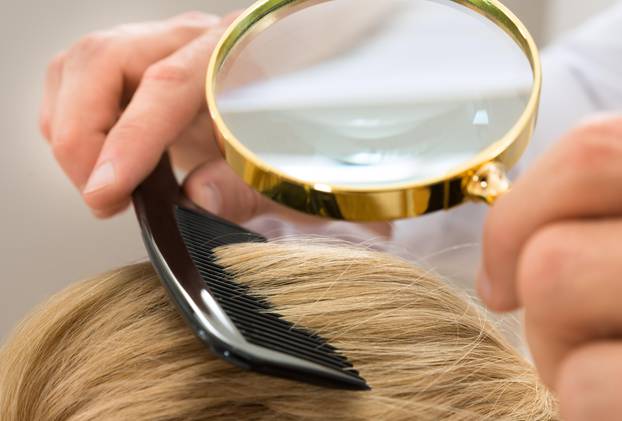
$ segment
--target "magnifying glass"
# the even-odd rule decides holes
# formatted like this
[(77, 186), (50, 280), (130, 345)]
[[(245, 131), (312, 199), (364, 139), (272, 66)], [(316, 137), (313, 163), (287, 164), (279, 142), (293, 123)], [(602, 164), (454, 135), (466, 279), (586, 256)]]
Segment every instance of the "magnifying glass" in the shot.
[(217, 138), (228, 163), (245, 182), (274, 201), (311, 214), (354, 221), (376, 221), (406, 218), (451, 208), (472, 199), (491, 203), (511, 187), (505, 172), (519, 160), (533, 132), (541, 89), (541, 70), (537, 47), (525, 27), (508, 9), (495, 0), (262, 0), (243, 13), (225, 34), (212, 56), (207, 75), (207, 99)]

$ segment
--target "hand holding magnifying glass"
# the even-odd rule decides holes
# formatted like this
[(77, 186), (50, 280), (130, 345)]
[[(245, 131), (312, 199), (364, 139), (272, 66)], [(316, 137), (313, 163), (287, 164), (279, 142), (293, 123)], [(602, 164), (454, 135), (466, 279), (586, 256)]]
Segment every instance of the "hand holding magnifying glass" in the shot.
[(52, 61), (48, 69), (40, 120), (41, 129), (60, 165), (76, 187), (82, 192), (85, 202), (97, 216), (106, 217), (114, 215), (129, 206), (131, 191), (152, 171), (165, 149), (172, 147), (177, 163), (188, 169), (200, 162), (219, 159), (220, 154), (212, 139), (211, 124), (201, 93), (203, 84), (199, 69), (205, 66), (210, 54), (225, 29), (238, 14), (225, 18), (199, 13), (187, 13), (168, 20), (127, 25), (87, 35)]
[[(277, 214), (280, 219), (289, 220), (308, 231), (323, 229), (326, 233), (343, 232), (350, 238), (390, 234), (390, 225), (381, 223), (357, 226), (330, 223), (288, 209), (264, 198), (241, 181), (224, 161), (212, 135), (212, 122), (205, 106), (204, 91), (204, 75), (211, 53), (225, 30), (240, 13), (236, 12), (224, 18), (196, 12), (191, 12), (163, 21), (132, 24), (90, 34), (52, 60), (48, 69), (40, 120), (41, 129), (58, 162), (72, 182), (82, 193), (85, 202), (97, 217), (111, 217), (128, 207), (131, 194), (141, 181), (152, 171), (164, 151), (169, 149), (177, 168), (191, 172), (184, 182), (185, 193), (197, 204), (235, 222), (243, 222), (262, 214)], [(250, 68), (247, 75), (258, 70)]]

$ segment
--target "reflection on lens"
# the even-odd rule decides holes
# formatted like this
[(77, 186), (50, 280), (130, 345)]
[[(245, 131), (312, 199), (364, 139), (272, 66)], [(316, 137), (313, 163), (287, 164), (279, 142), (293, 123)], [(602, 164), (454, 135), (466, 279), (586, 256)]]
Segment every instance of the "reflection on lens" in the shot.
[(312, 183), (359, 187), (418, 182), (441, 176), (471, 159), (504, 136), (515, 124), (525, 109), (532, 88), (532, 71), (524, 54), (508, 35), (489, 21), (472, 11), (449, 1), (411, 0), (334, 0), (304, 8), (258, 33), (251, 34), (232, 52), (219, 73), (217, 83), (217, 103), (226, 125), (243, 144), (265, 162), (290, 176)]

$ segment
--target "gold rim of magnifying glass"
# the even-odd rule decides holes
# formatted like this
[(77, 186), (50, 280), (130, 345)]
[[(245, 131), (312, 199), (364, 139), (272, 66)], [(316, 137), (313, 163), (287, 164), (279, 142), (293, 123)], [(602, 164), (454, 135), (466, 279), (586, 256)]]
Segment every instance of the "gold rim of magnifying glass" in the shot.
[(216, 84), (218, 72), (235, 45), (247, 35), (259, 33), (280, 19), (302, 8), (328, 0), (261, 0), (245, 11), (228, 29), (213, 52), (207, 72), (206, 92), (208, 108), (213, 122), (215, 135), (227, 162), (246, 183), (264, 195), (289, 207), (308, 213), (338, 219), (357, 221), (387, 221), (417, 216), (440, 210), (448, 209), (470, 200), (477, 199), (490, 203), (510, 188), (504, 173), (517, 162), (527, 146), (534, 130), (542, 85), (541, 65), (537, 45), (523, 23), (508, 9), (497, 0), (449, 0), (468, 8), (486, 17), (507, 33), (522, 48), (530, 63), (533, 74), (533, 86), (530, 98), (523, 113), (514, 126), (499, 140), (478, 154), (475, 158), (439, 177), (415, 183), (402, 183), (380, 187), (352, 187), (309, 182), (292, 177), (267, 164), (242, 144), (227, 127), (217, 107), (216, 94)]

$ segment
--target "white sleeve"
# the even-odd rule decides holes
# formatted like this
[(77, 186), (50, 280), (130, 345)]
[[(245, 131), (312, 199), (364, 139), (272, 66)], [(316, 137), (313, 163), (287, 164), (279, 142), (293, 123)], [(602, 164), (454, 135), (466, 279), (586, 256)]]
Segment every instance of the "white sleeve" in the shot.
[(538, 126), (532, 144), (520, 167), (527, 165), (564, 134), (592, 114), (613, 111), (622, 111), (622, 1), (578, 29), (562, 37), (543, 52), (543, 90)]
[(562, 39), (548, 52), (558, 60), (566, 65), (568, 70), (589, 97), (594, 107), (598, 109), (622, 109), (622, 2), (607, 10), (571, 34)]

